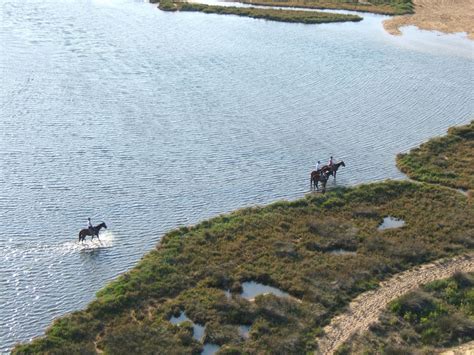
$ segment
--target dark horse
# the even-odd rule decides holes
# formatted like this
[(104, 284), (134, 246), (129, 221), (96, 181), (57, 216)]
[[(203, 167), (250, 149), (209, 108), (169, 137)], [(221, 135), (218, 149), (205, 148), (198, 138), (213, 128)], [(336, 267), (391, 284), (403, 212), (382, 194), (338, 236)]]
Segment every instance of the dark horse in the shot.
[(336, 163), (331, 166), (326, 165), (320, 170), (324, 171), (327, 176), (328, 177), (332, 175), (334, 178), (335, 179), (336, 179), (336, 175), (339, 168), (341, 166), (345, 167), (345, 165), (344, 161), (339, 161), (341, 162)]
[(322, 184), (322, 189), (323, 193), (325, 191), (326, 183), (328, 179), (328, 176), (324, 174), (320, 174), (322, 173), (319, 171), (313, 171), (311, 172), (310, 181), (310, 187), (312, 191), (314, 187), (319, 190), (318, 183), (321, 182)]
[(99, 231), (103, 228), (107, 229), (105, 222), (102, 222), (102, 223), (96, 226), (91, 227), (93, 228), (88, 228), (82, 229), (79, 233), (79, 240), (80, 242), (85, 240), (86, 238), (86, 236), (91, 236), (91, 240), (93, 240), (94, 236), (98, 238), (100, 241), (99, 235)]

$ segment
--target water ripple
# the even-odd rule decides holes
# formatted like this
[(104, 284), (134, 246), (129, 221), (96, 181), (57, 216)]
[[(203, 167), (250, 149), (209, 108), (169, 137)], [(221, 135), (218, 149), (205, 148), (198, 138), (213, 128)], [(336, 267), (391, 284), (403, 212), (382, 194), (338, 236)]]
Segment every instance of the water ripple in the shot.
[[(365, 14), (363, 23), (310, 26), (204, 14), (167, 14), (139, 0), (4, 0), (0, 6), (0, 195), (0, 302), (0, 352), (7, 351), (16, 342), (40, 335), (53, 318), (85, 306), (104, 284), (131, 267), (156, 244), (165, 231), (244, 206), (300, 197), (309, 190), (308, 174), (317, 160), (334, 155), (348, 164), (338, 177), (339, 186), (390, 178), (403, 178), (394, 165), (394, 156), (453, 125), (467, 122), (474, 112), (472, 56), (465, 53), (472, 45), (458, 38), (416, 33), (394, 39), (384, 34), (380, 23), (385, 17)], [(99, 241), (77, 243), (78, 231), (85, 226), (87, 216), (95, 223), (105, 220), (109, 228)], [(450, 48), (449, 53), (435, 48)]]

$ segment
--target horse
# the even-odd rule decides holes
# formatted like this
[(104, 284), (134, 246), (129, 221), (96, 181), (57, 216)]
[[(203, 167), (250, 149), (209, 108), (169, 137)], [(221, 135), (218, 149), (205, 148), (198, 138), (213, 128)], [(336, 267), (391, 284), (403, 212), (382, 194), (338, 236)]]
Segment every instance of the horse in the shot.
[(336, 179), (336, 175), (339, 168), (341, 166), (345, 167), (345, 165), (344, 161), (340, 161), (340, 162), (333, 164), (332, 166), (326, 165), (321, 168), (321, 170), (325, 172), (328, 178), (331, 174), (334, 178), (334, 180)]
[(322, 184), (322, 189), (323, 193), (325, 191), (326, 183), (328, 179), (327, 175), (323, 174), (322, 175), (320, 171), (313, 171), (311, 172), (310, 181), (310, 187), (312, 191), (314, 186), (317, 190), (319, 190), (318, 183), (321, 182)]
[(99, 231), (103, 228), (107, 229), (105, 222), (103, 222), (98, 225), (91, 227), (93, 228), (88, 228), (82, 229), (79, 233), (79, 241), (82, 242), (86, 239), (86, 236), (91, 236), (91, 240), (93, 240), (94, 236), (98, 238), (100, 241), (99, 235)]

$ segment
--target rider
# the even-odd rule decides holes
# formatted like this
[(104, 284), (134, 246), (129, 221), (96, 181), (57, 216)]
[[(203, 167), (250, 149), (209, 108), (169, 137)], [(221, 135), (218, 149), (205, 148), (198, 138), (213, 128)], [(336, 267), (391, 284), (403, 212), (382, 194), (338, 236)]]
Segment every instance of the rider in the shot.
[(334, 163), (334, 160), (332, 155), (329, 160), (328, 165), (331, 169)]
[(91, 218), (89, 216), (88, 221), (88, 229), (91, 230), (89, 231), (93, 233), (94, 232), (93, 227), (91, 222)]
[(321, 169), (322, 168), (320, 160), (319, 159), (316, 165), (316, 170), (318, 173)]

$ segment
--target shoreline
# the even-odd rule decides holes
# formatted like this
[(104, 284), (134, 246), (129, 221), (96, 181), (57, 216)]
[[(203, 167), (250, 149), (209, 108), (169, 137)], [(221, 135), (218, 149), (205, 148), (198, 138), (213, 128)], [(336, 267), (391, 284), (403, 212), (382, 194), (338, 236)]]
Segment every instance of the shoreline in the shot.
[[(320, 328), (361, 292), (373, 289), (373, 282), (385, 280), (392, 275), (423, 263), (472, 251), (472, 248), (459, 246), (449, 252), (442, 252), (444, 242), (441, 238), (434, 249), (423, 256), (407, 256), (409, 261), (397, 261), (398, 256), (386, 256), (372, 261), (373, 251), (369, 254), (353, 239), (361, 225), (352, 225), (355, 219), (364, 218), (371, 227), (363, 233), (365, 239), (374, 237), (370, 231), (383, 215), (393, 215), (408, 220), (408, 227), (403, 227), (404, 237), (399, 241), (400, 253), (426, 253), (422, 240), (423, 230), (409, 232), (413, 223), (429, 224), (419, 219), (436, 218), (440, 222), (453, 224), (444, 226), (450, 230), (468, 228), (451, 219), (469, 220), (473, 211), (462, 206), (470, 204), (467, 198), (451, 188), (416, 182), (387, 180), (350, 187), (339, 187), (324, 194), (314, 194), (292, 201), (279, 201), (263, 206), (244, 208), (203, 221), (193, 226), (177, 228), (165, 234), (154, 250), (148, 252), (136, 266), (109, 283), (97, 293), (96, 299), (83, 310), (74, 312), (55, 320), (44, 336), (34, 339), (32, 343), (19, 346), (14, 350), (19, 352), (39, 346), (38, 351), (60, 349), (65, 345), (85, 349), (91, 346), (97, 351), (112, 351), (127, 345), (121, 339), (119, 323), (126, 320), (128, 342), (138, 336), (135, 332), (150, 321), (161, 329), (175, 346), (185, 346), (182, 351), (200, 351), (205, 344), (217, 343), (227, 349), (260, 349), (262, 339), (270, 338), (274, 342), (273, 331), (249, 344), (234, 337), (234, 323), (250, 325), (256, 331), (261, 307), (267, 307), (265, 302), (277, 302), (272, 298), (258, 298), (243, 304), (238, 294), (244, 281), (254, 281), (280, 288), (303, 302), (294, 302), (291, 298), (284, 302), (292, 303), (283, 307), (283, 322), (275, 324), (280, 330), (304, 339), (315, 331), (311, 322), (320, 296), (329, 301), (334, 298), (331, 289), (323, 286), (333, 278), (322, 275), (312, 286), (300, 284), (298, 280), (308, 272), (315, 277), (317, 266), (293, 269), (292, 263), (298, 260), (305, 263), (310, 261), (305, 254), (309, 250), (326, 272), (344, 273), (335, 279), (343, 282), (348, 264), (351, 276), (363, 271), (370, 278), (353, 290), (338, 291), (340, 299), (322, 314)], [(304, 244), (312, 245), (312, 238), (304, 242), (300, 231), (291, 243), (286, 239), (294, 233), (288, 234), (300, 217), (309, 213), (318, 215), (316, 233), (329, 233), (317, 245), (301, 249)], [(186, 341), (185, 345), (181, 344), (182, 328), (178, 326), (169, 327), (167, 319), (172, 316), (177, 317), (183, 312), (195, 322), (206, 327), (204, 342)], [(347, 225), (347, 231), (339, 231), (350, 238), (337, 241), (339, 237), (327, 231), (324, 223)], [(222, 301), (240, 315), (227, 321), (228, 313), (215, 313)], [(331, 250), (354, 250), (355, 244), (357, 252), (346, 257), (331, 256)], [(79, 338), (68, 338), (71, 330), (83, 328), (94, 334), (85, 333)], [(50, 346), (51, 334), (64, 334), (65, 340)], [(414, 238), (415, 248), (411, 245), (405, 250), (405, 238)], [(376, 276), (372, 274), (371, 267), (382, 268), (387, 270)], [(296, 307), (298, 311), (297, 323), (293, 324), (292, 310)], [(391, 240), (398, 235), (390, 231), (383, 234)], [(314, 348), (315, 344), (302, 342), (297, 346)], [(432, 209), (427, 215), (422, 205), (429, 203)], [(156, 343), (157, 349), (171, 350), (167, 346)], [(271, 268), (259, 266), (260, 260), (270, 257), (264, 264)], [(282, 239), (269, 240), (276, 231)], [(278, 256), (276, 260), (271, 255), (274, 247)], [(258, 232), (270, 227), (272, 232)], [(235, 249), (237, 255), (226, 254)], [(431, 216), (438, 206), (442, 209)], [(227, 288), (230, 298), (223, 295)], [(223, 335), (216, 329), (226, 329)], [(324, 294), (315, 298), (314, 292)], [(327, 215), (325, 223), (320, 215)], [(253, 343), (256, 348), (245, 348)], [(451, 207), (446, 211), (447, 200)], [(257, 256), (262, 247), (263, 255)], [(163, 274), (157, 270), (169, 270)], [(434, 240), (429, 237), (429, 246)], [(352, 219), (347, 219), (347, 212)]]
[(383, 23), (384, 30), (393, 35), (402, 35), (401, 27), (413, 25), (421, 30), (434, 31), (438, 31), (446, 34), (461, 33), (466, 33), (467, 39), (474, 40), (474, 3), (468, 0), (413, 0), (414, 8), (414, 14), (410, 15), (397, 16), (386, 20)]

